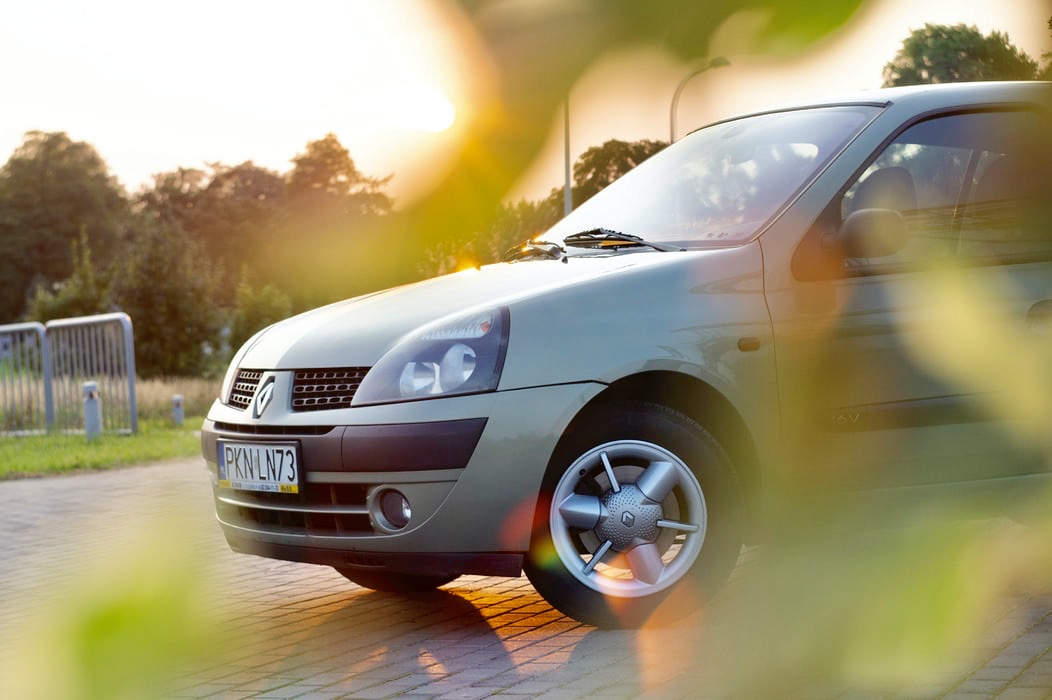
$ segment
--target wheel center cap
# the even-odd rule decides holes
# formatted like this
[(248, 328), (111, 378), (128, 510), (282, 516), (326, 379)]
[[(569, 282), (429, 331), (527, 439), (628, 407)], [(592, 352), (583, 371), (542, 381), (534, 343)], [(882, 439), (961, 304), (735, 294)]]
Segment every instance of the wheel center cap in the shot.
[(657, 539), (659, 531), (656, 523), (664, 515), (661, 506), (651, 501), (633, 484), (624, 484), (619, 492), (609, 492), (602, 497), (605, 515), (594, 530), (599, 539), (610, 541), (615, 550), (622, 551), (643, 541), (653, 541)]

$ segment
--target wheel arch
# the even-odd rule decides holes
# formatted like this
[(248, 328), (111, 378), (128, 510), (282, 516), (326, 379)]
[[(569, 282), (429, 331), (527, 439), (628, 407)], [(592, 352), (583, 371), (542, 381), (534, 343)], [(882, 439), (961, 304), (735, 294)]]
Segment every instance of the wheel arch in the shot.
[(568, 431), (580, 422), (585, 422), (598, 406), (617, 401), (639, 401), (661, 405), (684, 414), (701, 425), (713, 435), (727, 453), (735, 467), (745, 501), (747, 515), (753, 512), (762, 482), (762, 472), (753, 436), (742, 416), (730, 401), (712, 385), (692, 376), (670, 371), (649, 371), (625, 377), (611, 384), (584, 406), (571, 422)]

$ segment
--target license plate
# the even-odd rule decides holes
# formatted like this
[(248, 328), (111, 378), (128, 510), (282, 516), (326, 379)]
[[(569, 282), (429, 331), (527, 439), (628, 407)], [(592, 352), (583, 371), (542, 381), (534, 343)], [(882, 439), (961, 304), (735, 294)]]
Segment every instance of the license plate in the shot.
[(299, 494), (300, 474), (300, 463), (297, 443), (257, 443), (219, 440), (217, 444), (218, 458), (218, 483), (219, 487), (239, 490)]

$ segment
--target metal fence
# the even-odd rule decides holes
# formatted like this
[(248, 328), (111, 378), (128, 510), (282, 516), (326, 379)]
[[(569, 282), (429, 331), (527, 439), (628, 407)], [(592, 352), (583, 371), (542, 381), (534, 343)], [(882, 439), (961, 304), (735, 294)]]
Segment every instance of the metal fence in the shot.
[(0, 433), (11, 434), (43, 432), (54, 418), (50, 391), (46, 388), (49, 383), (50, 363), (44, 325), (39, 323), (20, 323), (0, 327)]
[(28, 323), (0, 326), (0, 433), (10, 435), (56, 430), (70, 432), (84, 429), (82, 384), (89, 381), (97, 383), (102, 412), (102, 429), (108, 432), (137, 432), (138, 424), (135, 385), (134, 342), (130, 318), (124, 312), (52, 321), (46, 324)]

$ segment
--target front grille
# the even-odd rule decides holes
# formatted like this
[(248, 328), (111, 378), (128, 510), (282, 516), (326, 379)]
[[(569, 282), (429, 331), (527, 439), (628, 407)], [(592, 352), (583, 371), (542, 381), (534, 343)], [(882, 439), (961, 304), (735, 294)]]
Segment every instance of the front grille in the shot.
[(227, 401), (228, 405), (241, 410), (245, 410), (251, 403), (256, 390), (263, 376), (263, 370), (245, 369), (240, 369), (237, 374)]
[(370, 522), (366, 505), (367, 486), (356, 484), (307, 483), (302, 494), (297, 495), (247, 492), (234, 492), (217, 496), (217, 511), (222, 521), (239, 526), (315, 535), (371, 535), (376, 534)]
[(338, 409), (350, 407), (356, 391), (368, 370), (363, 367), (316, 369), (295, 370), (292, 393), (292, 410), (296, 412)]

